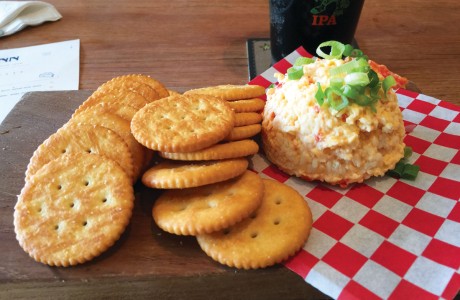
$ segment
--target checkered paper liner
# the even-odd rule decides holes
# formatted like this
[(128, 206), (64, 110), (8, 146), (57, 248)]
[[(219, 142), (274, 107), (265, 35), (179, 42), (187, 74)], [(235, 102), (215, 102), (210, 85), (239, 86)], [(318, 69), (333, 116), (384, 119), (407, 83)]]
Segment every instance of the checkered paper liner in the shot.
[[(309, 182), (287, 175), (279, 170), (262, 155), (257, 155), (252, 158), (253, 168), (263, 177), (275, 179), (296, 189), (307, 201), (313, 213), (313, 227), (309, 239), (300, 252), (286, 262), (285, 266), (301, 276), (307, 282), (333, 298), (344, 299), (453, 299), (460, 287), (460, 107), (425, 95), (400, 89), (396, 91), (406, 128), (412, 128), (405, 138), (405, 143), (413, 148), (413, 154), (409, 161), (420, 166), (421, 170), (415, 181), (398, 180), (388, 176), (370, 179), (362, 183), (343, 188), (315, 182)], [(276, 81), (274, 74), (278, 72), (285, 73), (299, 56), (312, 57), (303, 48), (299, 48), (248, 83), (267, 87)]]

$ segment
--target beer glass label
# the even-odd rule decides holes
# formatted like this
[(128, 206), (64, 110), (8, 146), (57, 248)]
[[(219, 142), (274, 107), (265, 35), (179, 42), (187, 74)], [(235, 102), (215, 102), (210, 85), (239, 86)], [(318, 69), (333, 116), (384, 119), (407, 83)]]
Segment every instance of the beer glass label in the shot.
[[(350, 4), (350, 0), (314, 0), (315, 3), (313, 8), (311, 8), (310, 12), (312, 15), (312, 25), (315, 26), (336, 25), (337, 23), (336, 16), (343, 15), (345, 9), (349, 7)], [(327, 14), (329, 10), (330, 12), (330, 7), (334, 8), (333, 9), (332, 13)]]

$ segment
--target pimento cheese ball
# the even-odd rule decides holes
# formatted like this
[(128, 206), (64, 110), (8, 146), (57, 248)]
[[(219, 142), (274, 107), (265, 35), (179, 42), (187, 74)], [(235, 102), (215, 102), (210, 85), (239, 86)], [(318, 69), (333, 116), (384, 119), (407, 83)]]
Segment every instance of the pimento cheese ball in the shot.
[[(317, 180), (344, 187), (351, 183), (359, 183), (373, 176), (383, 176), (386, 171), (394, 168), (396, 163), (404, 156), (404, 141), (405, 129), (395, 93), (391, 88), (387, 91), (380, 89), (378, 96), (380, 99), (374, 101), (372, 106), (362, 106), (350, 100), (347, 106), (338, 111), (326, 102), (320, 105), (315, 97), (320, 86), (323, 91), (331, 85), (330, 70), (349, 62), (350, 58), (344, 59), (317, 59), (313, 62), (302, 66), (304, 74), (297, 80), (290, 80), (286, 74), (277, 74), (278, 82), (276, 86), (267, 90), (267, 101), (263, 112), (262, 133), (263, 148), (268, 159), (286, 173), (309, 180)], [(381, 75), (377, 74), (381, 80)]]

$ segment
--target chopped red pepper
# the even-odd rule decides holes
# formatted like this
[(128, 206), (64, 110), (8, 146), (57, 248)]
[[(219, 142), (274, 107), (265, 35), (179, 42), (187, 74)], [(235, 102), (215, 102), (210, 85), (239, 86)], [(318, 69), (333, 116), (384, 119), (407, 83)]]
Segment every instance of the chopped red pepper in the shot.
[(401, 88), (405, 88), (408, 82), (408, 79), (397, 74), (391, 71), (384, 65), (379, 64), (371, 60), (368, 60), (369, 64), (372, 69), (373, 70), (381, 75), (386, 78), (387, 76), (392, 75), (397, 83), (397, 87)]

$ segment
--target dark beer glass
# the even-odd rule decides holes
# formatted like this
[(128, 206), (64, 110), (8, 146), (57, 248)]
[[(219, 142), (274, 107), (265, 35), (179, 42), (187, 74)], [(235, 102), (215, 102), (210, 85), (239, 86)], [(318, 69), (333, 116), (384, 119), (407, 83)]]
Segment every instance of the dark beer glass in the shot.
[(352, 42), (358, 23), (364, 0), (270, 0), (270, 29), (271, 51), (273, 61), (277, 61), (289, 54), (300, 46), (302, 46), (309, 52), (314, 55), (319, 44), (325, 41), (334, 40), (347, 44)]

